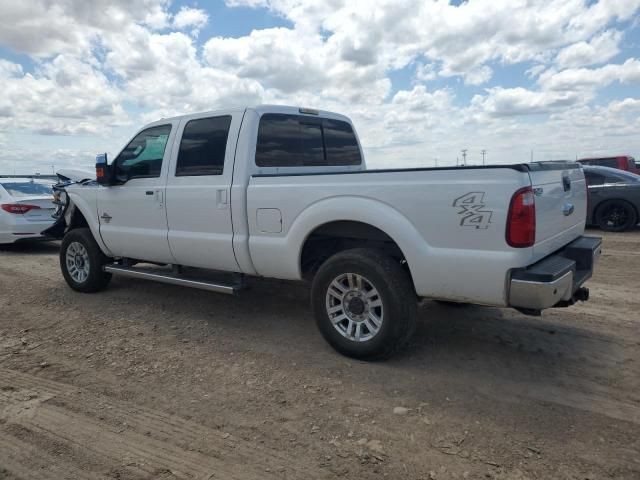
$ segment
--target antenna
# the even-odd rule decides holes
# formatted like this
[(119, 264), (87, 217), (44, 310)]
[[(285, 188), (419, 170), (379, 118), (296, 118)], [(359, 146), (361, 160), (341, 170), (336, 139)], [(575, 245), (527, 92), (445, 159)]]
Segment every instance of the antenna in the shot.
[(466, 166), (466, 158), (468, 149), (462, 149), (461, 151), (463, 159), (463, 166)]
[(488, 150), (484, 149), (482, 151), (481, 149), (482, 159), (482, 164), (484, 167), (485, 163), (485, 158), (487, 151)]

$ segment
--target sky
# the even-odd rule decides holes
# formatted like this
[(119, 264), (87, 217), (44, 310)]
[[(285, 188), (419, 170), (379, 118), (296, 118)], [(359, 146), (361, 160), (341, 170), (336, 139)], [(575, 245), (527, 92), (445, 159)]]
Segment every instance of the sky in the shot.
[(640, 157), (640, 0), (442, 0), (231, 0), (207, 1), (131, 0), (0, 0), (0, 174), (48, 173), (63, 167), (92, 169), (96, 153), (107, 152), (112, 159), (143, 124), (172, 115), (267, 103), (302, 106), (340, 112), (354, 120), (369, 167), (455, 166), (465, 148), (467, 164), (482, 164), (482, 150), (486, 151), (486, 163), (508, 163), (625, 154)]

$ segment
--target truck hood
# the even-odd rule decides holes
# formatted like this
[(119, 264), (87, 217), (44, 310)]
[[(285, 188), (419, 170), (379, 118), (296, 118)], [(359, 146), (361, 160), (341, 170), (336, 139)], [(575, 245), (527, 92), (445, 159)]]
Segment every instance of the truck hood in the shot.
[(95, 179), (95, 172), (77, 169), (60, 169), (55, 173), (64, 180), (69, 180), (75, 182), (81, 182), (87, 180), (91, 180)]

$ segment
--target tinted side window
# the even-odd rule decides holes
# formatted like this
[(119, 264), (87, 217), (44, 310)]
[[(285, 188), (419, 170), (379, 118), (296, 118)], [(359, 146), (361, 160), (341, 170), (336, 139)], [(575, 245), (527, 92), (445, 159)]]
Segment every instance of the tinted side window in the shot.
[(361, 156), (357, 140), (350, 124), (346, 122), (327, 119), (323, 119), (323, 126), (327, 161), (327, 165), (357, 165), (361, 164)]
[(588, 186), (595, 185), (603, 185), (605, 181), (605, 176), (598, 173), (585, 171), (584, 173), (585, 175), (586, 181)]
[(621, 176), (611, 175), (606, 175), (605, 178), (605, 183), (610, 184), (621, 184), (628, 183), (627, 179)]
[(179, 150), (175, 175), (181, 176), (219, 175), (223, 173), (225, 155), (228, 135), (232, 116), (222, 116), (189, 121), (185, 126)]
[(256, 165), (266, 167), (284, 167), (357, 165), (361, 163), (361, 156), (355, 135), (351, 127), (347, 122), (325, 119), (311, 118), (300, 115), (274, 114), (265, 114), (261, 118), (259, 127), (256, 154)]
[(151, 178), (160, 176), (163, 157), (166, 146), (171, 129), (171, 125), (164, 125), (150, 128), (139, 133), (125, 148), (115, 160), (116, 169), (115, 172), (116, 178), (121, 181), (126, 181), (132, 178)]
[(256, 162), (257, 166), (272, 167), (278, 166), (282, 167), (312, 165), (324, 165), (324, 155), (321, 126), (317, 120), (300, 116), (281, 114), (266, 114), (261, 117), (258, 134), (256, 153)]

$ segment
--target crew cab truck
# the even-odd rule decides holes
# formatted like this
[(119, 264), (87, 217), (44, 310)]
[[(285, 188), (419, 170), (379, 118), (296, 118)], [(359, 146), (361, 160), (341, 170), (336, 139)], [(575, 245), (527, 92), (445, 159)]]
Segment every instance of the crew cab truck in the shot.
[(98, 157), (95, 180), (67, 181), (56, 186), (58, 221), (46, 234), (63, 238), (60, 256), (61, 271), (70, 287), (81, 292), (96, 292), (106, 287), (113, 273), (226, 293), (239, 293), (246, 275), (311, 282), (312, 309), (321, 333), (336, 350), (360, 358), (386, 357), (404, 346), (414, 330), (418, 298), (518, 308), (529, 315), (589, 298), (584, 286), (600, 253), (600, 238), (583, 236), (587, 198), (584, 176), (579, 164), (562, 162), (469, 167), (367, 170), (358, 138), (349, 119), (335, 113), (283, 106), (261, 106), (187, 115), (160, 120), (142, 128), (109, 165), (104, 154)]

